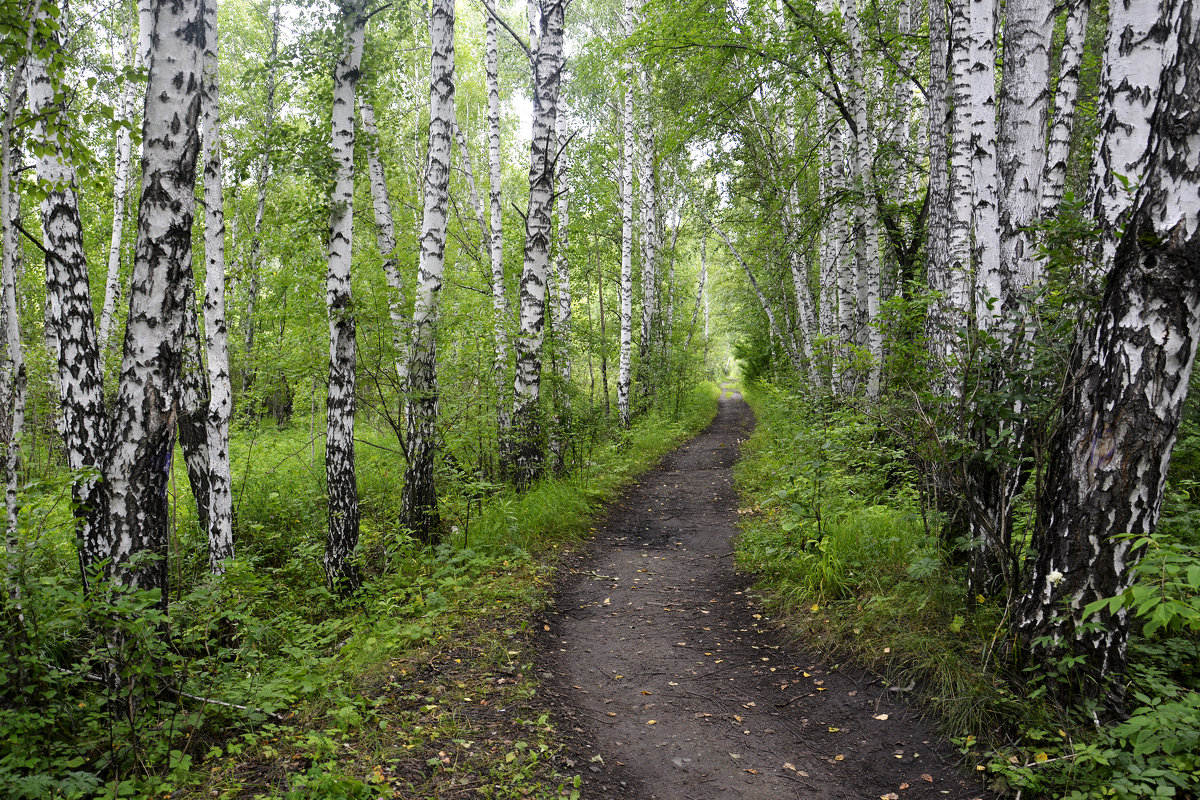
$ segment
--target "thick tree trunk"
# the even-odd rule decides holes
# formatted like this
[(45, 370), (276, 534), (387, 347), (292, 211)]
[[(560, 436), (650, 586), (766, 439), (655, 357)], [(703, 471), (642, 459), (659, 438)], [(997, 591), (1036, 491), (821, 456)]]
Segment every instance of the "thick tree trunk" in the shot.
[(1063, 197), (1073, 128), (1090, 6), (1090, 0), (1069, 0), (1064, 38), (1057, 72), (1059, 76), (1054, 101), (1054, 113), (1048, 141), (1044, 172), (1040, 186), (1040, 216), (1046, 218), (1056, 214)]
[(953, 99), (953, 125), (950, 155), (950, 211), (946, 233), (947, 254), (946, 285), (944, 292), (945, 313), (942, 317), (943, 333), (946, 342), (943, 390), (952, 397), (960, 397), (962, 392), (963, 364), (966, 348), (962, 333), (966, 328), (972, 300), (971, 239), (973, 192), (974, 181), (971, 159), (971, 139), (973, 114), (970, 49), (970, 0), (950, 0), (951, 46), (951, 75)]
[(551, 229), (551, 218), (557, 149), (557, 108), (563, 60), (563, 43), (565, 0), (541, 0), (537, 21), (536, 47), (530, 48), (533, 71), (533, 119), (529, 176), (530, 196), (527, 214), (523, 269), (519, 287), (520, 307), (514, 387), (513, 427), (506, 469), (518, 486), (526, 486), (541, 476), (543, 469), (539, 398)]
[(376, 230), (376, 243), (383, 261), (383, 268), (390, 291), (388, 299), (389, 314), (392, 325), (393, 344), (397, 355), (396, 364), (397, 375), (403, 385), (407, 378), (407, 346), (410, 322), (405, 313), (406, 300), (404, 281), (400, 271), (394, 220), (386, 176), (379, 149), (378, 132), (375, 124), (373, 104), (362, 102), (359, 108), (363, 130), (367, 138), (368, 172)]
[(502, 183), (500, 145), (499, 63), (496, 20), (488, 13), (486, 21), (486, 48), (485, 67), (488, 104), (489, 146), (488, 150), (489, 176), (490, 234), (489, 245), (493, 310), (493, 356), (492, 373), (497, 399), (497, 442), (503, 442), (509, 437), (511, 424), (510, 407), (507, 390), (507, 379), (509, 307), (504, 279), (502, 211)]
[(1159, 76), (1168, 56), (1174, 53), (1175, 31), (1160, 18), (1162, 3), (1158, 0), (1130, 0), (1110, 4), (1104, 53), (1099, 82), (1098, 145), (1093, 159), (1088, 201), (1102, 236), (1098, 256), (1092, 260), (1101, 271), (1083, 276), (1088, 284), (1098, 289), (1114, 262), (1118, 233), (1124, 225), (1131, 198), (1128, 187), (1140, 186), (1145, 173), (1151, 117), (1156, 106)]
[(168, 522), (167, 489), (174, 430), (177, 422), (187, 300), (192, 288), (191, 247), (202, 76), (203, 14), (200, 1), (153, 3), (152, 51), (143, 128), (143, 170), (137, 239), (123, 361), (102, 484), (108, 496), (111, 545), (108, 575), (137, 589), (158, 589), (166, 607)]
[[(104, 295), (100, 320), (98, 345), (100, 349), (102, 366), (106, 366), (113, 317), (120, 292), (120, 270), (124, 239), (123, 235), (124, 229), (132, 151), (132, 142), (129, 128), (122, 126), (116, 131), (113, 213)], [(134, 100), (137, 85), (135, 81), (127, 80), (122, 90), (117, 110), (122, 122), (133, 122)], [(124, 47), (121, 62), (121, 68), (134, 66), (134, 37), (130, 32), (124, 32)]]
[(205, 37), (202, 136), (202, 161), (204, 173), (205, 239), (205, 348), (208, 366), (209, 398), (205, 420), (208, 449), (208, 537), (210, 570), (215, 574), (223, 573), (225, 562), (234, 555), (231, 463), (229, 454), (230, 422), (233, 406), (225, 299), (225, 226), (223, 208), (223, 174), (221, 156), (217, 21), (217, 0), (205, 0)]
[(424, 542), (433, 543), (437, 539), (440, 525), (434, 471), (438, 393), (436, 361), (436, 340), (438, 317), (438, 300), (443, 278), (454, 104), (455, 0), (432, 0), (431, 12), (430, 120), (428, 158), (425, 174), (423, 218), (408, 378), (409, 408), (406, 449), (407, 463), (402, 502), (402, 522)]
[[(91, 299), (74, 167), (65, 159), (59, 131), (69, 127), (64, 95), (53, 81), (41, 59), (31, 56), (27, 64), (29, 103), (35, 120), (34, 138), (39, 144), (37, 162), (38, 181), (51, 188), (41, 205), (46, 266), (46, 313), (48, 338), (54, 343), (61, 414), (59, 423), (68, 465), (74, 471), (98, 467), (108, 434), (106, 410), (103, 402), (102, 373)], [(73, 485), (81, 570), (86, 585), (95, 563), (112, 554), (104, 522), (106, 515), (104, 496), (94, 475), (79, 478)], [(52, 49), (59, 47), (56, 33), (45, 45)]]
[[(1091, 697), (1120, 702), (1130, 620), (1126, 609), (1107, 606), (1085, 618), (1087, 604), (1120, 594), (1130, 584), (1133, 569), (1143, 552), (1133, 537), (1153, 532), (1158, 521), (1168, 468), (1200, 337), (1200, 131), (1193, 123), (1200, 100), (1200, 5), (1193, 0), (1169, 4), (1159, 23), (1179, 43), (1160, 83), (1142, 72), (1143, 84), (1161, 87), (1143, 168), (1144, 181), (1129, 212), (1095, 327), (1088, 332), (1071, 365), (1076, 375), (1058, 434), (1052, 446), (1045, 499), (1038, 509), (1037, 556), (1016, 623), (1032, 659), (1076, 655), (1084, 660), (1071, 674)], [(1109, 30), (1122, 37), (1124, 24)]]
[[(634, 218), (633, 181), (635, 140), (634, 131), (634, 78), (632, 61), (627, 58), (624, 64), (623, 135), (621, 183), (622, 245), (619, 304), (621, 329), (620, 334), (619, 367), (617, 386), (617, 401), (620, 424), (627, 429), (631, 420), (630, 397), (632, 346), (632, 291)], [(634, 27), (634, 0), (625, 0), (624, 13), (624, 34), (631, 37)]]
[(328, 533), (324, 562), (327, 584), (331, 590), (347, 596), (359, 587), (362, 578), (353, 561), (358, 539), (360, 514), (356, 481), (354, 431), (356, 364), (356, 319), (351, 298), (351, 267), (353, 219), (355, 115), (355, 91), (360, 72), (366, 21), (365, 2), (354, 2), (344, 8), (344, 40), (341, 58), (335, 66), (332, 117), (332, 134), (335, 180), (332, 192), (326, 300), (329, 317), (329, 379), (327, 405), (326, 468), (328, 492)]

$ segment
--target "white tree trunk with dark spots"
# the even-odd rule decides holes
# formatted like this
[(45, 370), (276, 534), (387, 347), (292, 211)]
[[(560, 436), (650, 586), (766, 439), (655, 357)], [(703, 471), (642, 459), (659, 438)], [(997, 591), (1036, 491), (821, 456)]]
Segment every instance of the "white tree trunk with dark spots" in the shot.
[[(635, 138), (634, 127), (634, 84), (633, 65), (628, 56), (623, 64), (624, 78), (622, 116), (623, 139), (621, 171), (621, 198), (622, 232), (620, 285), (619, 303), (620, 323), (619, 369), (617, 384), (617, 403), (621, 426), (628, 428), (631, 419), (630, 394), (632, 371), (632, 304), (634, 215), (634, 194), (633, 190)], [(626, 38), (632, 35), (634, 24), (634, 0), (625, 0), (623, 25)]]
[(999, 315), (1003, 282), (1000, 252), (1000, 231), (998, 197), (996, 92), (995, 59), (998, 1), (994, 0), (969, 0), (969, 15), (968, 64), (966, 76), (971, 135), (969, 145), (973, 192), (972, 232), (973, 236), (973, 262), (976, 274), (975, 287), (976, 325), (983, 330), (990, 330)]
[(551, 447), (556, 473), (564, 469), (564, 450), (570, 431), (572, 362), (571, 357), (571, 311), (572, 295), (570, 283), (568, 251), (569, 247), (569, 160), (567, 149), (569, 138), (565, 131), (559, 131), (558, 136), (559, 162), (557, 196), (557, 209), (558, 213), (554, 284), (554, 326), (556, 351), (555, 358), (559, 386), (556, 401), (556, 424), (551, 434)]
[(942, 1), (929, 4), (930, 75), (927, 114), (927, 137), (930, 169), (927, 187), (928, 217), (926, 253), (926, 276), (928, 288), (935, 296), (930, 304), (925, 329), (932, 362), (938, 365), (949, 364), (954, 346), (954, 329), (958, 316), (950, 298), (955, 278), (949, 240), (951, 196), (949, 138), (950, 134), (949, 73), (950, 39), (946, 5)]
[(1040, 217), (1050, 217), (1057, 212), (1063, 197), (1079, 88), (1080, 76), (1091, 0), (1069, 0), (1064, 38), (1057, 73), (1059, 77), (1054, 98), (1054, 112), (1048, 139), (1045, 168), (1040, 187)]
[(645, 71), (639, 73), (638, 82), (645, 106), (639, 127), (640, 135), (635, 146), (637, 177), (638, 220), (640, 224), (642, 300), (641, 313), (641, 333), (636, 384), (639, 405), (647, 402), (656, 379), (654, 362), (655, 340), (659, 333), (658, 308), (657, 196), (655, 185), (655, 138), (650, 110)]
[(209, 487), (209, 452), (207, 434), (207, 416), (209, 392), (194, 291), (188, 291), (185, 309), (178, 425), (179, 442), (184, 458), (188, 481), (196, 504), (198, 522), (201, 530), (207, 533), (209, 526), (210, 492)]
[(1099, 140), (1092, 167), (1089, 201), (1098, 227), (1102, 233), (1099, 258), (1102, 274), (1087, 276), (1096, 286), (1105, 276), (1104, 271), (1114, 263), (1118, 233), (1133, 199), (1125, 184), (1131, 189), (1141, 184), (1145, 171), (1150, 123), (1159, 90), (1159, 76), (1168, 55), (1174, 52), (1174, 29), (1161, 27), (1159, 0), (1130, 0), (1110, 5), (1099, 87)]
[[(1193, 0), (1168, 4), (1159, 23), (1177, 43), (1161, 82), (1142, 72), (1143, 85), (1157, 87), (1158, 102), (1149, 123), (1148, 158), (1141, 160), (1143, 183), (1126, 215), (1129, 224), (1121, 236), (1097, 320), (1074, 359), (1072, 387), (1058, 434), (1052, 446), (1045, 499), (1038, 511), (1037, 554), (1025, 597), (1017, 614), (1017, 626), (1034, 659), (1076, 654), (1084, 660), (1073, 673), (1091, 697), (1120, 700), (1130, 621), (1125, 607), (1112, 613), (1107, 606), (1088, 620), (1082, 612), (1089, 603), (1117, 595), (1127, 588), (1142, 551), (1120, 535), (1153, 533), (1159, 517), (1168, 468), (1200, 337), (1200, 131), (1193, 122), (1200, 103), (1200, 5)], [(1110, 27), (1109, 36), (1125, 37), (1125, 23)], [(1126, 103), (1128, 98), (1108, 92), (1108, 102)], [(1103, 152), (1119, 153), (1117, 145), (1101, 142)], [(1103, 135), (1126, 137), (1128, 132), (1108, 128)], [(1113, 109), (1101, 108), (1101, 119), (1113, 119)]]
[(111, 524), (108, 574), (123, 583), (141, 589), (159, 588), (165, 606), (167, 579), (168, 511), (167, 490), (174, 431), (178, 421), (182, 356), (187, 300), (192, 288), (191, 245), (199, 135), (202, 74), (203, 14), (199, 0), (183, 2), (160, 0), (152, 4), (153, 30), (143, 134), (142, 179), (136, 245), (122, 367), (103, 478)]
[(362, 578), (352, 559), (358, 542), (360, 513), (356, 483), (354, 429), (356, 366), (356, 321), (351, 296), (351, 274), (353, 221), (355, 114), (355, 92), (360, 70), (366, 23), (365, 3), (360, 0), (344, 7), (344, 37), (341, 57), (335, 66), (332, 115), (332, 136), (335, 179), (332, 191), (326, 298), (329, 320), (329, 379), (327, 403), (326, 469), (328, 493), (328, 533), (324, 562), (327, 584), (331, 589), (345, 596), (358, 588)]
[(509, 306), (504, 279), (502, 207), (502, 183), (500, 145), (499, 61), (496, 20), (488, 13), (486, 20), (486, 39), (485, 76), (488, 101), (488, 141), (490, 236), (489, 244), (493, 314), (493, 356), (492, 375), (497, 397), (497, 440), (503, 442), (508, 438), (511, 421), (507, 391), (507, 379)]
[(530, 56), (533, 68), (533, 118), (529, 173), (530, 195), (527, 214), (523, 269), (519, 286), (519, 318), (511, 441), (505, 469), (521, 487), (540, 477), (544, 468), (539, 417), (539, 400), (547, 284), (552, 226), (551, 219), (557, 149), (557, 109), (563, 61), (563, 44), (565, 0), (541, 0), (537, 21), (536, 46), (531, 46)]
[[(120, 269), (124, 240), (123, 236), (132, 153), (131, 130), (123, 124), (116, 132), (113, 213), (104, 295), (99, 326), (99, 344), (102, 366), (107, 366), (112, 321), (120, 292)], [(137, 83), (127, 79), (120, 96), (117, 109), (120, 122), (131, 124), (134, 117), (134, 106)], [(134, 36), (124, 31), (124, 47), (121, 62), (122, 68), (134, 66)]]
[(405, 312), (406, 299), (404, 281), (400, 271), (394, 220), (386, 175), (380, 154), (377, 128), (375, 123), (373, 106), (367, 102), (362, 102), (359, 109), (363, 130), (367, 138), (367, 150), (368, 172), (376, 230), (376, 244), (383, 261), (383, 269), (389, 287), (388, 306), (393, 330), (392, 334), (394, 347), (397, 354), (396, 370), (402, 384), (407, 378), (407, 347), (410, 322)]
[[(73, 471), (98, 467), (108, 434), (106, 409), (103, 402), (102, 372), (91, 300), (75, 169), (65, 158), (59, 131), (71, 125), (61, 88), (54, 83), (41, 59), (31, 56), (26, 65), (30, 109), (35, 119), (33, 140), (40, 145), (36, 159), (37, 177), (47, 193), (41, 205), (44, 245), (46, 252), (46, 314), (48, 339), (54, 343), (60, 406), (59, 424), (68, 465)], [(97, 491), (98, 483), (94, 477), (82, 477), (74, 484), (80, 563), (85, 583), (91, 575), (92, 565), (110, 554), (110, 545), (103, 521), (106, 515), (103, 493)], [(46, 46), (58, 47), (56, 33)]]
[(204, 174), (205, 238), (205, 297), (204, 301), (205, 337), (209, 387), (209, 399), (205, 421), (208, 449), (208, 537), (210, 570), (215, 574), (223, 573), (225, 561), (234, 556), (232, 486), (231, 466), (229, 453), (230, 423), (233, 407), (225, 296), (225, 278), (226, 266), (222, 160), (220, 141), (220, 115), (216, 0), (206, 0), (205, 11), (206, 44), (203, 67), (204, 78), (202, 116), (202, 161)]
[(455, 0), (432, 0), (430, 25), (431, 45), (429, 148), (425, 175), (423, 217), (408, 377), (409, 410), (406, 449), (407, 463), (402, 502), (402, 522), (424, 542), (434, 542), (438, 536), (439, 520), (434, 469), (438, 399), (436, 340), (438, 317), (438, 300), (443, 280), (454, 110)]
[(951, 77), (953, 101), (952, 141), (950, 151), (949, 217), (946, 230), (946, 262), (944, 298), (944, 313), (940, 318), (945, 345), (941, 388), (952, 397), (958, 397), (962, 390), (962, 362), (965, 345), (962, 334), (966, 327), (972, 300), (971, 237), (974, 182), (971, 155), (971, 140), (973, 109), (970, 76), (970, 0), (950, 0), (951, 49)]

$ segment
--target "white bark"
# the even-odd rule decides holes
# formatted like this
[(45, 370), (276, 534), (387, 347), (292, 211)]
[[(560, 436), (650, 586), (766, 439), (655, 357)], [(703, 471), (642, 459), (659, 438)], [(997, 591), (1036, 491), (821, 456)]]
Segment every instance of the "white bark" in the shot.
[(975, 290), (976, 325), (983, 330), (990, 330), (999, 314), (1003, 280), (1001, 270), (998, 196), (995, 52), (997, 19), (997, 0), (969, 0), (969, 64), (965, 78), (968, 86), (967, 99), (970, 109), (970, 161), (973, 190), (973, 260), (976, 273)]
[(1159, 89), (1158, 81), (1167, 56), (1174, 52), (1176, 31), (1160, 22), (1161, 3), (1157, 0), (1130, 0), (1110, 4), (1107, 31), (1099, 83), (1099, 141), (1093, 160), (1088, 198), (1101, 236), (1100, 251), (1095, 263), (1101, 265), (1101, 273), (1084, 276), (1088, 282), (1097, 285), (1102, 281), (1113, 262), (1117, 245), (1117, 235), (1123, 224), (1135, 190), (1142, 182), (1145, 172), (1151, 117), (1155, 107)]
[(552, 228), (551, 217), (557, 147), (558, 100), (563, 62), (564, 19), (566, 0), (541, 0), (537, 23), (538, 33), (530, 50), (533, 73), (533, 116), (529, 174), (530, 196), (526, 218), (526, 234), (522, 274), (519, 286), (520, 303), (514, 387), (513, 433), (507, 467), (518, 485), (526, 485), (540, 476), (543, 467), (538, 418), (538, 408), (550, 243)]
[(570, 199), (568, 143), (569, 138), (565, 131), (560, 131), (558, 137), (559, 163), (557, 192), (558, 230), (555, 257), (555, 277), (554, 329), (556, 336), (556, 365), (560, 384), (557, 413), (558, 423), (552, 448), (556, 458), (556, 469), (561, 469), (566, 435), (571, 411), (570, 386), (572, 372), (571, 349), (571, 312), (572, 296), (569, 273), (569, 211)]
[[(113, 213), (104, 296), (99, 326), (99, 337), (98, 342), (101, 354), (101, 367), (106, 366), (112, 322), (120, 290), (120, 268), (132, 151), (130, 130), (126, 125), (132, 123), (134, 112), (134, 99), (137, 85), (135, 81), (126, 80), (118, 104), (118, 120), (123, 123), (116, 132)], [(121, 67), (132, 67), (134, 63), (134, 50), (133, 37), (125, 32)]]
[(205, 241), (205, 344), (210, 392), (206, 418), (209, 480), (208, 536), (210, 569), (215, 574), (223, 573), (225, 561), (234, 556), (232, 482), (229, 451), (230, 423), (233, 407), (225, 297), (225, 226), (223, 208), (223, 174), (221, 156), (217, 21), (217, 0), (205, 0), (205, 42), (201, 161), (204, 171)]
[(1053, 0), (1008, 0), (1005, 9), (1005, 50), (998, 145), (1000, 186), (1000, 256), (1002, 287), (997, 313), (1008, 315), (1016, 312), (1019, 299), (1037, 290), (1042, 282), (1042, 262), (1035, 258), (1034, 241), (1026, 228), (1038, 217), (1041, 179), (1045, 165), (1045, 136), (1048, 112), (1050, 73), (1050, 40), (1053, 27)]
[(424, 541), (431, 542), (435, 539), (439, 522), (434, 467), (438, 391), (436, 361), (436, 330), (438, 319), (438, 300), (443, 279), (454, 108), (455, 0), (432, 0), (430, 25), (431, 47), (429, 148), (425, 177), (421, 246), (413, 318), (408, 390), (410, 407), (407, 429), (407, 457), (402, 516), (404, 523)]
[(954, 277), (949, 238), (951, 217), (950, 156), (947, 145), (950, 133), (949, 70), (950, 39), (946, 5), (942, 1), (929, 4), (930, 72), (927, 135), (930, 168), (927, 189), (928, 218), (926, 254), (926, 271), (928, 288), (935, 298), (931, 301), (926, 322), (926, 335), (934, 364), (943, 365), (950, 361), (953, 345), (953, 330), (958, 318), (951, 299)]
[(358, 539), (360, 514), (355, 474), (354, 416), (355, 402), (356, 319), (351, 298), (351, 277), (353, 220), (355, 113), (355, 92), (360, 70), (366, 22), (365, 2), (353, 2), (344, 9), (344, 36), (342, 54), (334, 70), (332, 135), (335, 181), (332, 190), (326, 297), (329, 320), (329, 381), (327, 405), (326, 466), (328, 492), (328, 533), (324, 563), (328, 587), (342, 594), (348, 594), (357, 588), (361, 578), (352, 560)]
[(860, 282), (866, 289), (859, 294), (865, 294), (865, 322), (868, 327), (866, 338), (871, 361), (866, 390), (868, 397), (874, 399), (879, 396), (883, 354), (883, 332), (879, 322), (882, 265), (880, 245), (880, 225), (876, 206), (873, 161), (866, 95), (862, 69), (863, 55), (856, 4), (856, 0), (843, 0), (843, 17), (851, 53), (850, 74), (850, 90), (856, 129), (854, 147), (856, 189), (859, 194), (858, 217), (862, 233), (862, 274)]
[[(624, 63), (623, 136), (621, 184), (622, 244), (619, 308), (621, 326), (620, 335), (619, 368), (617, 387), (617, 404), (622, 428), (630, 425), (630, 396), (632, 345), (632, 301), (633, 197), (634, 150), (635, 146), (633, 108), (634, 79), (632, 62), (628, 58)], [(627, 38), (632, 35), (634, 24), (634, 0), (625, 0), (624, 15), (624, 32)]]
[(1050, 217), (1056, 213), (1063, 197), (1078, 94), (1081, 68), (1091, 0), (1071, 0), (1068, 7), (1063, 46), (1057, 72), (1059, 76), (1054, 99), (1054, 112), (1048, 140), (1045, 168), (1040, 187), (1040, 217)]
[(385, 170), (380, 155), (378, 133), (375, 122), (373, 105), (362, 101), (359, 108), (362, 126), (367, 139), (368, 172), (376, 230), (376, 243), (383, 260), (383, 268), (390, 291), (388, 299), (389, 314), (392, 325), (393, 343), (397, 356), (395, 369), (402, 385), (407, 380), (407, 347), (409, 328), (409, 320), (405, 312), (406, 301), (404, 281), (399, 268), (395, 227)]
[[(198, 152), (201, 73), (202, 9), (199, 0), (153, 2), (152, 51), (143, 128), (142, 187), (124, 354), (112, 428), (103, 473), (111, 524), (108, 574), (138, 589), (158, 588), (166, 605), (167, 489), (173, 433), (177, 421), (184, 324), (188, 293), (192, 291), (191, 237), (195, 200), (195, 170)], [(144, 554), (154, 556), (150, 561), (135, 558)]]
[(972, 220), (973, 174), (971, 161), (972, 91), (969, 74), (971, 64), (969, 47), (970, 29), (969, 0), (954, 0), (950, 3), (951, 47), (951, 77), (953, 97), (953, 124), (950, 157), (950, 211), (946, 232), (947, 268), (945, 276), (944, 311), (941, 321), (945, 347), (941, 354), (945, 363), (943, 388), (954, 397), (962, 391), (960, 354), (965, 343), (960, 336), (967, 323), (972, 294), (970, 241)]
[[(35, 119), (34, 138), (39, 144), (36, 162), (38, 180), (48, 192), (41, 205), (46, 266), (46, 302), (47, 338), (54, 344), (61, 415), (59, 421), (69, 468), (76, 471), (98, 466), (107, 436), (107, 420), (103, 398), (100, 361), (94, 321), (74, 167), (66, 160), (59, 131), (70, 125), (61, 86), (56, 86), (41, 59), (31, 55), (26, 68), (30, 109)], [(109, 544), (101, 522), (105, 513), (95, 477), (78, 479), (73, 490), (76, 501), (81, 570), (85, 581), (90, 577), (93, 564), (109, 555)], [(56, 32), (45, 45), (51, 49), (59, 47)]]
[(489, 13), (486, 20), (486, 48), (485, 67), (488, 102), (488, 143), (490, 226), (490, 238), (489, 245), (493, 310), (493, 359), (492, 374), (497, 396), (497, 419), (498, 441), (506, 440), (511, 423), (506, 386), (507, 347), (509, 308), (504, 279), (502, 210), (502, 183), (500, 145), (499, 63), (496, 19)]

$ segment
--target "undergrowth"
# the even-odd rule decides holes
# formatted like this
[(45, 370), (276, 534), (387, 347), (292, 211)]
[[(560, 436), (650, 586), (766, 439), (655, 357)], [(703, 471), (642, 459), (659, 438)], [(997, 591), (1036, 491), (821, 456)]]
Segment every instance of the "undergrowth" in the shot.
[(1086, 798), (1195, 797), (1200, 780), (1200, 553), (1196, 548), (1199, 510), (1193, 499), (1200, 435), (1193, 423), (1185, 427), (1159, 532), (1143, 541), (1148, 549), (1132, 589), (1109, 603), (1123, 606), (1140, 621), (1130, 644), (1129, 715), (1105, 726), (1090, 707), (1061, 708), (1048, 701), (1041, 676), (1065, 665), (1039, 665), (1026, 673), (1015, 669), (1004, 608), (995, 601), (966, 595), (962, 559), (947, 550), (935, 511), (921, 501), (913, 468), (884, 428), (856, 409), (826, 405), (779, 386), (761, 381), (743, 390), (759, 420), (736, 471), (744, 508), (737, 553), (740, 566), (757, 576), (757, 591), (786, 627), (825, 652), (869, 667), (902, 693), (924, 704), (974, 768), (986, 773), (994, 790), (1020, 793), (1025, 798)]
[[(707, 384), (689, 397), (680, 413), (646, 414), (616, 439), (594, 439), (571, 473), (541, 482), (523, 494), (444, 467), (442, 509), (448, 532), (438, 548), (423, 547), (395, 524), (403, 462), (385, 432), (365, 426), (358, 467), (363, 519), (358, 557), (367, 582), (353, 598), (340, 600), (325, 588), (321, 562), (325, 524), (324, 469), (311, 427), (303, 422), (277, 430), (242, 430), (233, 442), (239, 552), (221, 582), (208, 581), (205, 544), (196, 524), (185, 479), (175, 483), (170, 613), (160, 612), (157, 593), (79, 589), (65, 475), (31, 484), (24, 492), (25, 549), (18, 567), (21, 598), (3, 600), (5, 657), (0, 660), (0, 784), (10, 798), (154, 797), (429, 798), (472, 792), (490, 797), (578, 797), (578, 771), (559, 757), (555, 730), (534, 701), (536, 685), (528, 639), (547, 594), (558, 552), (583, 538), (596, 507), (714, 417), (716, 390)], [(102, 674), (122, 647), (120, 678)]]

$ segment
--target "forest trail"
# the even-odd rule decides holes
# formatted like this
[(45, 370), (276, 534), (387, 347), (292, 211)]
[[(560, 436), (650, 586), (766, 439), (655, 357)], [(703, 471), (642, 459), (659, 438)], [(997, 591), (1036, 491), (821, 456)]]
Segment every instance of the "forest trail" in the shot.
[(985, 795), (977, 783), (954, 768), (950, 750), (879, 681), (857, 671), (837, 668), (789, 641), (756, 608), (745, 577), (735, 574), (732, 551), (738, 513), (732, 470), (741, 444), (753, 428), (753, 414), (738, 394), (725, 390), (713, 425), (673, 453), (614, 504), (589, 545), (566, 557), (556, 599), (538, 643), (544, 694), (568, 743), (569, 757), (584, 777), (584, 799), (701, 800), (708, 798), (973, 798)]

